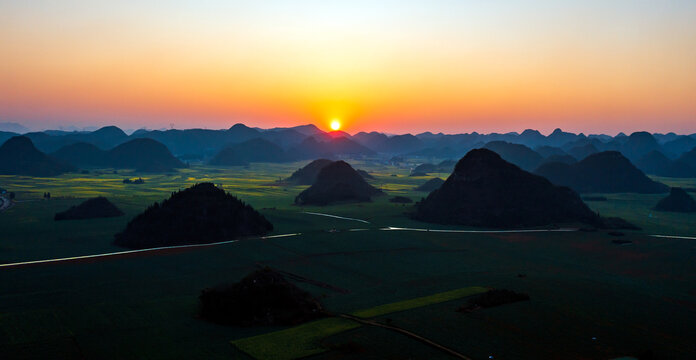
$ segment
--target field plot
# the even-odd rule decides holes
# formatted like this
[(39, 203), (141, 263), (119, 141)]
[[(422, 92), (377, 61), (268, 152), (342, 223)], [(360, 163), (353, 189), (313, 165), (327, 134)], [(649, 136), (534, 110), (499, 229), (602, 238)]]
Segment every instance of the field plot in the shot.
[[(239, 349), (259, 360), (290, 360), (325, 352), (326, 348), (321, 346), (320, 341), (330, 336), (354, 329), (362, 325), (348, 319), (333, 317), (297, 326), (292, 328), (248, 338), (236, 340), (232, 342)], [(487, 291), (484, 287), (469, 287), (407, 300), (356, 311), (350, 314), (362, 318), (369, 318), (417, 308), (457, 299)]]
[[(292, 204), (294, 198), (304, 187), (273, 184), (304, 164), (254, 164), (247, 168), (194, 167), (170, 174), (156, 175), (104, 172), (49, 178), (0, 176), (0, 186), (16, 192), (18, 203), (0, 215), (0, 262), (5, 263), (119, 251), (112, 243), (114, 234), (151, 203), (166, 198), (171, 192), (201, 181), (212, 181), (254, 206), (276, 226), (273, 234), (301, 233), (292, 237), (246, 240), (213, 247), (0, 269), (0, 353), (3, 359), (81, 358), (98, 359), (250, 358), (232, 343), (254, 346), (252, 339), (303, 330), (309, 345), (297, 349), (311, 352), (316, 359), (399, 358), (406, 354), (418, 358), (448, 358), (447, 355), (396, 333), (328, 318), (318, 331), (307, 323), (304, 328), (259, 327), (241, 328), (213, 325), (197, 318), (198, 296), (204, 288), (237, 280), (263, 265), (331, 286), (323, 288), (304, 281), (296, 284), (320, 298), (324, 307), (332, 312), (365, 316), (409, 330), (474, 358), (614, 358), (651, 350), (660, 358), (693, 358), (696, 348), (692, 334), (696, 333), (696, 243), (688, 240), (651, 238), (651, 234), (696, 236), (696, 215), (649, 214), (659, 196), (626, 194), (605, 195), (608, 201), (587, 201), (593, 209), (607, 216), (622, 216), (644, 229), (616, 237), (604, 231), (555, 233), (453, 233), (380, 231), (387, 226), (440, 229), (457, 228), (416, 222), (405, 216), (410, 207), (388, 202), (389, 196), (402, 195), (417, 200), (428, 194), (412, 191), (428, 178), (407, 177), (411, 169), (357, 162), (356, 168), (366, 169), (376, 177), (370, 182), (388, 192), (368, 203), (303, 208)], [(456, 312), (471, 285), (508, 289), (529, 294), (532, 300), (464, 314)], [(105, 195), (127, 215), (100, 220), (53, 222), (53, 214), (94, 195)], [(366, 220), (370, 224), (304, 213), (315, 212)], [(143, 176), (145, 185), (122, 184), (122, 178)], [(52, 192), (51, 200), (42, 200), (43, 192)], [(692, 179), (676, 181), (686, 187)]]

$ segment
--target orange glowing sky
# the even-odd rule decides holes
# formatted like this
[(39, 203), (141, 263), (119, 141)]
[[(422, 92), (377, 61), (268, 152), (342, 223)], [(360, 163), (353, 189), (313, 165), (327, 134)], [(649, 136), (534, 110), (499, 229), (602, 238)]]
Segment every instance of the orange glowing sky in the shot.
[(547, 133), (555, 128), (586, 133), (646, 131), (696, 133), (696, 1), (688, 1), (416, 1), (115, 1), (0, 1), (0, 121), (20, 122), (30, 127), (83, 126), (114, 124), (124, 128), (195, 127), (224, 128), (241, 121), (251, 126), (270, 127), (314, 123), (327, 130), (332, 119), (340, 118), (345, 131), (421, 132), (519, 131), (533, 127)]

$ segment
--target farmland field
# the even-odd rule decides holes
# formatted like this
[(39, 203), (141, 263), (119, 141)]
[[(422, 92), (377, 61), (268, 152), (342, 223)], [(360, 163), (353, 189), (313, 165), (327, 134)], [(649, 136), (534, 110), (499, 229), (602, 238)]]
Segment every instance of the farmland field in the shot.
[[(237, 280), (262, 265), (332, 285), (333, 290), (301, 282), (296, 284), (319, 297), (324, 307), (335, 313), (351, 313), (366, 309), (376, 310), (363, 315), (407, 329), (476, 359), (555, 358), (613, 358), (651, 350), (660, 358), (693, 358), (696, 353), (696, 262), (696, 241), (649, 236), (654, 234), (696, 237), (696, 215), (659, 213), (650, 209), (664, 195), (602, 194), (608, 201), (587, 201), (588, 205), (605, 216), (620, 216), (641, 227), (642, 231), (625, 231), (621, 239), (633, 242), (619, 246), (608, 232), (446, 233), (381, 230), (388, 226), (419, 228), (455, 228), (416, 222), (405, 216), (411, 206), (388, 202), (390, 196), (401, 195), (417, 200), (428, 194), (412, 190), (430, 177), (408, 177), (410, 169), (355, 161), (350, 163), (375, 175), (371, 182), (388, 193), (371, 203), (310, 207), (292, 206), (293, 199), (304, 187), (273, 184), (305, 164), (253, 164), (249, 167), (223, 168), (197, 166), (169, 174), (150, 175), (106, 170), (48, 178), (0, 176), (0, 186), (16, 193), (16, 205), (0, 214), (0, 264), (122, 251), (112, 244), (114, 234), (123, 229), (128, 220), (154, 202), (168, 197), (170, 192), (209, 180), (254, 206), (276, 226), (273, 234), (300, 233), (289, 237), (245, 240), (211, 247), (15, 267), (0, 267), (0, 358), (207, 359), (250, 358), (233, 342), (286, 329), (279, 327), (236, 328), (211, 324), (197, 318), (197, 296), (203, 288)], [(329, 350), (316, 353), (312, 358), (449, 358), (445, 354), (411, 339), (383, 329), (359, 326), (315, 340), (313, 347)], [(504, 288), (527, 293), (532, 300), (465, 314), (454, 311), (465, 301), (459, 296), (414, 306), (407, 301), (474, 286)], [(105, 195), (127, 214), (121, 218), (53, 222), (53, 215), (92, 196)], [(696, 188), (696, 179), (658, 179), (669, 184)], [(368, 223), (314, 215), (306, 212), (323, 213), (364, 220)], [(122, 184), (124, 177), (143, 177), (145, 184)], [(51, 192), (51, 200), (42, 200), (43, 192)]]

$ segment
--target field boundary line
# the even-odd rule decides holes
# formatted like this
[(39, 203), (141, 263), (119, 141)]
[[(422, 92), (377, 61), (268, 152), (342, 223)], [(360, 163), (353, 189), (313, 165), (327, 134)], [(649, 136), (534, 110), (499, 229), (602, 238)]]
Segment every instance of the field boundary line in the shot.
[(418, 341), (447, 353), (457, 358), (467, 360), (472, 360), (472, 359), (450, 348), (444, 346), (410, 331), (405, 329), (390, 325), (383, 324), (373, 320), (365, 319), (355, 316), (347, 314), (338, 314), (338, 316), (347, 319), (366, 325), (384, 328), (390, 330), (400, 333)]
[(427, 232), (452, 233), (525, 233), (548, 232), (576, 232), (580, 230), (576, 228), (545, 229), (529, 229), (507, 230), (468, 230), (446, 229), (438, 229), (416, 228), (411, 228), (393, 227), (389, 226), (387, 227), (378, 229), (381, 231), (404, 231)]
[(659, 238), (670, 238), (675, 239), (692, 240), (696, 240), (696, 237), (683, 236), (669, 235), (664, 235), (654, 234), (649, 236)]
[[(178, 245), (174, 246), (150, 248), (145, 249), (127, 250), (115, 252), (87, 255), (59, 258), (27, 261), (21, 262), (0, 264), (0, 268), (6, 268), (40, 264), (65, 262), (88, 259), (102, 258), (139, 253), (156, 252), (165, 250), (178, 249), (201, 248), (233, 243), (240, 241), (239, 238), (235, 240), (231, 240), (219, 242), (200, 244)], [(301, 235), (301, 233), (292, 233), (290, 234), (285, 234), (266, 236), (258, 238), (256, 239), (264, 239), (288, 237)]]
[(322, 216), (339, 219), (356, 221), (368, 224), (370, 224), (370, 222), (365, 220), (353, 218), (338, 216), (339, 215), (334, 215), (322, 213), (310, 212), (306, 211), (302, 213), (313, 215)]

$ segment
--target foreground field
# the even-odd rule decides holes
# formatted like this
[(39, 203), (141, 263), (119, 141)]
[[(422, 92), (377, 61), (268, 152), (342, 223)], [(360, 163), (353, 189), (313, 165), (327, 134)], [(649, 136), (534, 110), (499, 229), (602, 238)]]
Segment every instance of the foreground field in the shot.
[[(203, 288), (238, 279), (259, 266), (267, 266), (331, 285), (331, 289), (302, 282), (297, 284), (320, 297), (324, 306), (334, 312), (349, 313), (371, 308), (365, 315), (407, 329), (474, 358), (607, 358), (635, 354), (649, 349), (662, 358), (693, 358), (696, 348), (691, 334), (696, 333), (695, 243), (689, 240), (653, 238), (652, 234), (696, 236), (696, 216), (656, 213), (650, 210), (660, 196), (619, 194), (607, 195), (608, 201), (587, 203), (604, 215), (624, 217), (645, 229), (618, 238), (632, 243), (618, 246), (606, 232), (476, 233), (441, 233), (379, 230), (388, 226), (420, 228), (435, 226), (414, 222), (403, 214), (409, 207), (388, 202), (388, 196), (403, 195), (416, 200), (427, 194), (411, 190), (428, 178), (406, 177), (410, 169), (356, 163), (377, 175), (374, 183), (389, 193), (372, 203), (300, 208), (290, 204), (302, 188), (269, 185), (280, 177), (285, 177), (302, 164), (253, 165), (249, 168), (222, 169), (199, 167), (168, 175), (143, 175), (145, 185), (122, 184), (123, 177), (136, 174), (95, 173), (48, 179), (0, 176), (0, 185), (17, 193), (17, 205), (0, 214), (0, 262), (8, 263), (119, 251), (112, 243), (113, 234), (121, 230), (132, 216), (176, 190), (197, 182), (213, 181), (258, 208), (276, 227), (274, 234), (301, 233), (290, 237), (246, 240), (218, 246), (0, 269), (0, 354), (5, 358), (97, 358), (101, 359), (250, 358), (233, 343), (284, 329), (280, 328), (234, 328), (210, 324), (196, 318), (198, 294)], [(312, 342), (315, 349), (329, 349), (317, 353), (313, 358), (450, 358), (444, 353), (388, 330), (361, 326), (341, 330)], [(403, 306), (412, 300), (471, 286), (498, 287), (529, 293), (531, 301), (465, 314), (454, 311), (464, 300), (454, 297), (415, 306)], [(53, 222), (53, 214), (94, 195), (106, 195), (127, 214), (123, 217), (104, 220)], [(312, 215), (304, 212), (318, 212), (365, 220), (369, 223)], [(694, 187), (693, 179), (677, 180), (683, 186)], [(51, 201), (40, 200), (47, 190), (53, 195)]]

